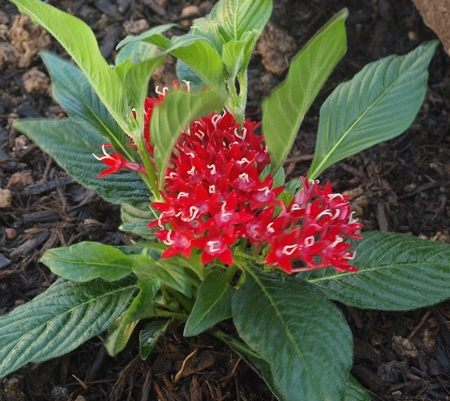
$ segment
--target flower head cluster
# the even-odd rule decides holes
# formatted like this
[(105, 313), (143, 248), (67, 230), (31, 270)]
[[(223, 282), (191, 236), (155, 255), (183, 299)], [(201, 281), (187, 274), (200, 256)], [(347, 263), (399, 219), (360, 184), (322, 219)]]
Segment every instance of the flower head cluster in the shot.
[[(357, 271), (349, 262), (354, 256), (354, 252), (348, 251), (351, 245), (345, 242), (345, 238), (362, 238), (356, 233), (362, 226), (352, 218), (348, 197), (333, 192), (330, 183), (323, 187), (317, 182), (301, 178), (301, 190), (287, 202), (278, 199), (284, 186), (275, 187), (273, 176), (264, 170), (270, 163), (270, 158), (262, 137), (255, 134), (258, 123), (247, 120), (241, 127), (230, 112), (212, 113), (206, 117), (194, 121), (181, 134), (173, 150), (165, 177), (165, 190), (161, 192), (162, 201), (154, 201), (151, 206), (161, 214), (158, 219), (150, 223), (148, 227), (162, 227), (154, 234), (169, 247), (162, 254), (163, 259), (180, 254), (189, 258), (194, 249), (200, 250), (202, 263), (206, 264), (218, 259), (225, 264), (233, 264), (233, 254), (230, 248), (240, 239), (246, 239), (256, 253), (262, 252), (264, 263), (278, 267), (289, 273), (333, 266), (338, 271)], [(150, 136), (150, 123), (153, 110), (164, 101), (165, 90), (155, 99), (146, 98), (144, 114), (144, 138), (147, 152), (153, 157), (154, 150)], [(122, 160), (113, 165), (107, 153), (101, 160), (110, 166), (103, 175), (125, 168), (143, 173), (143, 166)]]

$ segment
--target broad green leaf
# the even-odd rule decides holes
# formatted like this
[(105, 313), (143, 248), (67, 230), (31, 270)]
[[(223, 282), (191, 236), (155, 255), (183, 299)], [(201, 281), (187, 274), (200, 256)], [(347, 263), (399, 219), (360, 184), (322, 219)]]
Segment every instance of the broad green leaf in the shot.
[(159, 187), (164, 188), (164, 178), (172, 149), (182, 131), (192, 121), (213, 111), (220, 111), (224, 104), (224, 100), (216, 93), (212, 91), (207, 91), (196, 94), (192, 94), (178, 91), (167, 94), (161, 106), (155, 108), (152, 116), (150, 129), (152, 134), (152, 141), (155, 146), (154, 158), (156, 166), (160, 178)]
[(211, 271), (205, 278), (199, 288), (197, 299), (186, 323), (183, 335), (186, 337), (195, 336), (210, 328), (220, 321), (230, 318), (232, 314), (231, 309), (231, 300), (235, 291), (228, 283), (224, 274), (218, 271)]
[(348, 374), (352, 364), (352, 338), (350, 330), (340, 310), (306, 282), (290, 277), (283, 280), (276, 276), (248, 268), (246, 281), (238, 290), (232, 300), (233, 319), (241, 338), (263, 359), (270, 364), (273, 383), (276, 393), (290, 401), (338, 401), (344, 399)]
[[(124, 39), (116, 46), (116, 50), (118, 50), (133, 42), (140, 42), (142, 41), (150, 43), (163, 48), (167, 47), (170, 42), (170, 40), (164, 37), (162, 34), (163, 33), (177, 24), (170, 23), (154, 27), (147, 31), (137, 36), (128, 36)], [(122, 61), (122, 57), (118, 61)]]
[(87, 24), (77, 18), (41, 1), (35, 0), (10, 0), (18, 7), (21, 12), (29, 15), (34, 22), (40, 24), (54, 36), (62, 45), (72, 57), (81, 69), (104, 104), (114, 118), (125, 132), (127, 131), (127, 125), (123, 117), (124, 112), (123, 95), (121, 82), (117, 73), (108, 64), (101, 54), (94, 34)]
[(144, 329), (140, 333), (139, 339), (140, 355), (141, 359), (145, 361), (149, 355), (156, 345), (159, 339), (166, 331), (172, 322), (172, 320), (154, 320), (146, 325)]
[(95, 242), (82, 242), (71, 246), (51, 249), (46, 251), (40, 260), (43, 263), (54, 273), (66, 279), (81, 282), (89, 281), (98, 278), (110, 281), (115, 281), (123, 278), (132, 273), (132, 269), (133, 261), (122, 252), (114, 247)]
[(345, 401), (371, 401), (371, 399), (367, 392), (365, 390), (354, 377), (350, 375), (349, 377)]
[(114, 322), (127, 307), (136, 289), (135, 280), (128, 279), (117, 282), (108, 282), (101, 280), (95, 280), (84, 283), (78, 283), (60, 279), (45, 292), (30, 302), (18, 307), (8, 314), (0, 317), (0, 377), (3, 377), (30, 362), (40, 362), (66, 354), (73, 350), (89, 339), (101, 333)]
[(222, 60), (226, 68), (228, 78), (233, 79), (236, 77), (237, 73), (246, 69), (249, 63), (253, 48), (260, 34), (258, 30), (253, 30), (253, 31), (245, 33), (240, 40), (231, 40), (223, 46), (222, 55)]
[(266, 144), (271, 157), (272, 171), (276, 172), (283, 164), (291, 148), (303, 119), (306, 113), (326, 80), (336, 65), (346, 52), (346, 44), (345, 21), (349, 12), (345, 9), (334, 16), (326, 25), (322, 27), (296, 56), (292, 60), (286, 80), (274, 89), (269, 96), (264, 99), (262, 105), (263, 114), (262, 123), (262, 129)]
[(206, 85), (205, 83), (187, 64), (180, 60), (178, 60), (176, 69), (177, 73), (177, 76), (180, 81), (188, 81), (190, 86), (191, 92), (193, 93), (197, 93), (204, 89)]
[(218, 24), (214, 21), (210, 20), (209, 16), (205, 17), (194, 19), (191, 29), (192, 34), (197, 36), (201, 36), (206, 39), (209, 44), (220, 54), (222, 54), (222, 47), (227, 41), (222, 35), (219, 28)]
[(223, 72), (223, 66), (221, 58), (217, 51), (201, 37), (190, 35), (185, 35), (181, 37), (175, 37), (165, 51), (166, 53), (170, 53), (185, 63), (213, 90), (225, 97), (225, 88)]
[(140, 291), (129, 307), (110, 329), (104, 344), (109, 355), (114, 356), (124, 349), (128, 342), (128, 341), (140, 319), (148, 318), (155, 315), (155, 309), (153, 303), (156, 295), (160, 287), (158, 280), (153, 278), (146, 278), (144, 279), (138, 279), (138, 284)]
[(103, 104), (82, 71), (67, 61), (56, 55), (48, 52), (41, 52), (40, 54), (49, 71), (52, 81), (53, 96), (60, 105), (72, 120), (89, 125), (93, 129), (109, 141), (118, 152), (132, 160), (135, 158), (135, 153), (131, 148), (125, 145), (129, 142), (123, 131)]
[(355, 273), (337, 273), (330, 269), (315, 272), (309, 275), (307, 280), (312, 284), (317, 286), (331, 299), (336, 300), (348, 305), (368, 309), (391, 310), (409, 310), (436, 304), (450, 298), (450, 245), (421, 239), (403, 234), (376, 232), (370, 232), (363, 235), (364, 239), (359, 241), (353, 241), (354, 246), (352, 250), (356, 251), (356, 257), (351, 263), (360, 270)]
[(192, 289), (190, 280), (184, 268), (176, 258), (154, 260), (150, 255), (139, 255), (136, 259), (137, 263), (133, 266), (133, 270), (136, 275), (141, 278), (154, 278), (158, 279), (160, 283), (177, 291), (188, 297), (192, 297)]
[(309, 179), (314, 179), (328, 167), (345, 158), (361, 151), (373, 145), (393, 138), (404, 132), (412, 123), (423, 101), (427, 89), (428, 65), (439, 42), (434, 41), (419, 47), (405, 56), (391, 56), (369, 64), (350, 81), (339, 85), (321, 107), (316, 150), (309, 174)]
[(103, 163), (95, 159), (92, 154), (100, 154), (103, 138), (90, 127), (67, 119), (56, 120), (46, 119), (23, 119), (14, 123), (14, 127), (25, 134), (40, 146), (40, 148), (54, 158), (58, 164), (81, 184), (88, 188), (94, 189), (105, 199), (113, 203), (125, 203), (140, 207), (148, 203), (150, 196), (148, 189), (136, 172), (124, 171), (98, 179), (97, 175), (107, 167)]
[(124, 69), (119, 75), (123, 75), (123, 73), (128, 70), (125, 67), (125, 63), (128, 62), (132, 65), (135, 65), (145, 60), (151, 59), (156, 56), (159, 52), (158, 47), (149, 43), (142, 41), (132, 41), (121, 48), (115, 59), (116, 71)]
[(266, 24), (272, 12), (272, 0), (221, 0), (212, 8), (209, 19), (217, 24), (220, 32), (226, 42), (235, 39), (240, 40), (245, 33), (254, 30), (261, 32)]

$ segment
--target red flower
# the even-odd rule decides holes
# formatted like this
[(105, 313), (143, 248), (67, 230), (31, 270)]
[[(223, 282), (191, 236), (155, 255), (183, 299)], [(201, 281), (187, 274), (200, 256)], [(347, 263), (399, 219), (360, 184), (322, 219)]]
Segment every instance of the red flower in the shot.
[(106, 149), (107, 145), (103, 145), (102, 148), (104, 155), (99, 157), (95, 155), (92, 156), (101, 161), (110, 167), (100, 173), (97, 178), (103, 178), (104, 176), (118, 172), (122, 169), (128, 169), (128, 170), (140, 172), (145, 174), (146, 171), (144, 166), (136, 162), (127, 161), (121, 154), (117, 153), (107, 154)]

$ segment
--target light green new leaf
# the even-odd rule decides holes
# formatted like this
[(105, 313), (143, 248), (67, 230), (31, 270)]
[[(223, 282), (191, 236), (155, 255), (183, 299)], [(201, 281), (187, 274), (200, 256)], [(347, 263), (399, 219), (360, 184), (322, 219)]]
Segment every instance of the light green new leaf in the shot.
[[(170, 40), (164, 37), (162, 34), (163, 33), (177, 24), (170, 23), (154, 27), (147, 31), (137, 36), (129, 35), (124, 39), (116, 46), (116, 50), (118, 50), (133, 42), (140, 42), (142, 41), (150, 43), (162, 48), (166, 48), (170, 42)], [(122, 55), (119, 59), (120, 63), (124, 58)], [(116, 64), (120, 64), (117, 61)]]
[(150, 130), (152, 134), (151, 138), (155, 148), (154, 158), (157, 170), (160, 178), (159, 183), (160, 188), (164, 187), (164, 178), (172, 149), (183, 129), (192, 121), (213, 111), (220, 111), (223, 107), (224, 103), (224, 99), (214, 91), (207, 91), (196, 94), (191, 94), (179, 91), (170, 93), (166, 96), (162, 105), (155, 108), (152, 117)]
[(373, 145), (393, 138), (404, 132), (412, 123), (423, 101), (427, 89), (428, 65), (439, 42), (433, 41), (416, 49), (405, 56), (390, 56), (379, 61), (369, 64), (350, 81), (339, 85), (321, 107), (316, 150), (309, 174), (309, 179), (314, 179), (328, 167), (348, 156), (355, 154)]
[(450, 245), (437, 242), (433, 242), (402, 234), (377, 232), (370, 232), (363, 235), (365, 239), (353, 242), (355, 246), (351, 249), (357, 252), (352, 264), (360, 270), (355, 273), (338, 273), (331, 269), (313, 273), (309, 275), (308, 280), (311, 284), (318, 286), (330, 299), (336, 300), (348, 305), (368, 309), (391, 310), (409, 310), (436, 304), (450, 298)]
[(232, 40), (224, 44), (222, 52), (222, 60), (226, 68), (228, 79), (234, 79), (239, 71), (244, 71), (247, 67), (251, 57), (254, 46), (260, 34), (258, 30), (253, 30), (244, 34), (240, 40)]
[(209, 19), (218, 25), (218, 29), (226, 42), (235, 39), (240, 40), (243, 35), (247, 32), (255, 30), (261, 32), (266, 24), (271, 14), (272, 8), (272, 0), (221, 0), (212, 8)]
[(104, 104), (114, 118), (125, 132), (127, 131), (127, 125), (123, 118), (124, 109), (122, 86), (118, 74), (108, 64), (101, 54), (94, 34), (87, 24), (75, 17), (39, 0), (10, 0), (18, 7), (21, 12), (29, 15), (34, 22), (40, 24), (54, 36), (62, 45), (72, 57), (81, 69)]
[(123, 131), (103, 104), (82, 71), (67, 61), (56, 55), (48, 52), (41, 52), (40, 54), (49, 71), (52, 81), (53, 96), (60, 105), (72, 120), (89, 125), (93, 129), (109, 141), (118, 152), (132, 160), (134, 159), (135, 155), (131, 148), (125, 145), (129, 141), (126, 137)]
[(255, 269), (246, 269), (248, 279), (237, 291), (232, 300), (233, 319), (240, 336), (263, 359), (270, 363), (273, 385), (277, 393), (290, 401), (335, 401), (344, 400), (348, 375), (352, 362), (352, 338), (350, 330), (341, 311), (310, 285), (306, 282), (290, 277), (283, 280), (273, 275), (267, 274)]
[(129, 307), (117, 321), (109, 328), (109, 332), (104, 344), (109, 355), (114, 356), (124, 349), (128, 342), (134, 330), (140, 319), (148, 318), (155, 315), (155, 309), (153, 303), (156, 295), (160, 287), (158, 280), (153, 278), (146, 278), (144, 279), (139, 279), (138, 284), (140, 291)]
[(136, 289), (135, 280), (128, 279), (117, 282), (108, 282), (101, 280), (95, 280), (84, 283), (78, 283), (60, 279), (45, 292), (30, 302), (18, 307), (8, 314), (0, 317), (0, 377), (3, 377), (30, 362), (39, 362), (67, 354), (89, 339), (101, 333), (114, 322), (127, 307)]
[(286, 80), (278, 86), (263, 100), (262, 107), (263, 111), (262, 126), (263, 133), (271, 159), (272, 171), (276, 172), (283, 164), (292, 146), (303, 118), (326, 80), (336, 65), (346, 52), (346, 44), (345, 21), (349, 12), (345, 9), (337, 14), (323, 27), (313, 37), (297, 55), (292, 60)]
[(186, 337), (195, 336), (210, 328), (220, 321), (230, 318), (232, 314), (231, 309), (231, 300), (235, 291), (229, 284), (224, 275), (218, 271), (213, 271), (205, 277), (199, 288), (197, 299), (186, 323), (183, 335)]
[(191, 29), (191, 33), (197, 36), (201, 36), (206, 39), (209, 44), (220, 54), (222, 54), (222, 48), (223, 44), (227, 42), (221, 33), (217, 22), (210, 20), (209, 16), (205, 17), (194, 19)]
[(144, 329), (140, 332), (139, 341), (140, 355), (141, 359), (145, 361), (149, 355), (156, 345), (159, 339), (166, 331), (172, 322), (174, 320), (154, 320), (146, 325)]
[(123, 278), (132, 273), (132, 260), (119, 250), (114, 247), (95, 242), (82, 242), (71, 246), (51, 249), (46, 251), (40, 260), (43, 263), (54, 273), (66, 279), (81, 282), (89, 281), (98, 278), (110, 281), (115, 281)]
[(204, 38), (192, 35), (185, 35), (183, 36), (174, 38), (166, 49), (164, 53), (170, 53), (180, 60), (187, 64), (210, 88), (214, 90), (225, 98), (225, 88), (223, 72), (223, 66), (221, 58), (219, 54)]
[(34, 141), (47, 153), (55, 159), (58, 164), (80, 183), (86, 187), (96, 190), (103, 198), (111, 202), (120, 204), (125, 203), (139, 207), (148, 203), (150, 195), (147, 188), (136, 172), (124, 171), (106, 176), (101, 179), (96, 178), (107, 166), (93, 157), (92, 153), (101, 154), (101, 145), (104, 141), (102, 137), (89, 126), (66, 119), (57, 120), (43, 119), (23, 119), (14, 123), (14, 127), (25, 134)]

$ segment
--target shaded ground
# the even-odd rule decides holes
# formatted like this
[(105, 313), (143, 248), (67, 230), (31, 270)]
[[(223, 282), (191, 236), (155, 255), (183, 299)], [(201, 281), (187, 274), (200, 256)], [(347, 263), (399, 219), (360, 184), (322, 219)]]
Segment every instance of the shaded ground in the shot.
[[(46, 249), (87, 240), (97, 240), (110, 244), (128, 243), (129, 237), (117, 230), (120, 221), (118, 208), (103, 201), (94, 193), (79, 186), (36, 146), (10, 126), (14, 118), (33, 116), (56, 117), (65, 115), (49, 96), (48, 75), (40, 59), (32, 54), (35, 47), (45, 46), (63, 55), (61, 47), (24, 21), (13, 23), (18, 13), (14, 6), (1, 0), (0, 25), (0, 75), (0, 315), (30, 300), (50, 286), (56, 277), (37, 261)], [(180, 400), (271, 400), (271, 395), (258, 376), (240, 357), (209, 335), (188, 339), (182, 337), (182, 327), (176, 327), (160, 343), (146, 363), (139, 360), (136, 339), (116, 359), (106, 356), (101, 338), (95, 338), (68, 355), (48, 362), (30, 365), (0, 382), (0, 400), (161, 400), (165, 401)], [(336, 191), (350, 191), (355, 208), (366, 229), (401, 232), (449, 242), (450, 216), (450, 163), (450, 81), (449, 58), (439, 49), (430, 67), (430, 85), (424, 105), (413, 125), (405, 135), (342, 161), (322, 175), (321, 180), (331, 180)], [(349, 8), (348, 31), (348, 53), (335, 71), (306, 118), (292, 152), (285, 166), (290, 178), (305, 174), (312, 158), (320, 104), (337, 84), (350, 78), (369, 62), (394, 53), (403, 54), (434, 36), (423, 24), (412, 4), (406, 0), (320, 0), (303, 2), (275, 0), (273, 23), (266, 32), (250, 67), (248, 117), (259, 119), (261, 99), (282, 79), (289, 58), (336, 12), (345, 6)], [(343, 307), (355, 337), (355, 364), (352, 372), (368, 390), (374, 400), (450, 400), (450, 303), (406, 313), (386, 313)], [(179, 20), (186, 2), (169, 0), (67, 1), (51, 2), (83, 19), (96, 31), (104, 55), (112, 59), (114, 47), (126, 32), (136, 34), (149, 26)], [(169, 61), (152, 84), (171, 82), (173, 66)], [(199, 8), (190, 11), (208, 12), (212, 4), (206, 1), (193, 1)], [(222, 330), (233, 333), (233, 326), (224, 322)], [(16, 48), (4, 47), (14, 41)]]

